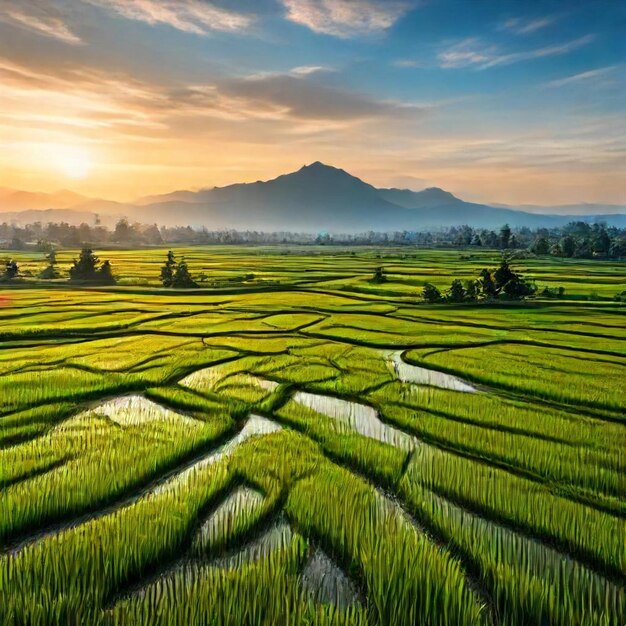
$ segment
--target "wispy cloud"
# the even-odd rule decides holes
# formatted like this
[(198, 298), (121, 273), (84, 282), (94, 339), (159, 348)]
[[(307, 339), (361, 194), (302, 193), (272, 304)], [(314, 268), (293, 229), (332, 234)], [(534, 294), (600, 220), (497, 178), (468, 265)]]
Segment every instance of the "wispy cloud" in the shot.
[(413, 59), (407, 58), (400, 58), (391, 62), (392, 67), (403, 68), (424, 68), (429, 67), (427, 63)]
[(481, 70), (493, 67), (507, 65), (539, 58), (563, 55), (571, 52), (588, 44), (594, 40), (595, 36), (592, 33), (563, 43), (533, 49), (508, 53), (501, 51), (497, 46), (486, 43), (478, 38), (468, 38), (454, 44), (438, 54), (438, 59), (440, 67), (448, 69), (453, 68), (474, 67)]
[(281, 0), (287, 11), (286, 18), (294, 22), (306, 26), (315, 32), (345, 38), (382, 32), (390, 28), (404, 15), (412, 8), (414, 3), (402, 0), (386, 0), (382, 2), (378, 0)]
[(253, 21), (252, 16), (228, 10), (202, 0), (83, 0), (90, 4), (109, 9), (128, 19), (140, 21), (153, 25), (160, 24), (165, 24), (181, 31), (201, 35), (205, 35), (212, 31), (238, 31), (247, 28)]
[[(346, 128), (372, 121), (391, 121), (419, 119), (424, 109), (411, 103), (380, 99), (370, 95), (349, 91), (324, 79), (326, 74), (321, 67), (297, 67), (285, 73), (258, 74), (240, 77), (218, 77), (212, 83), (172, 85), (141, 81), (126, 75), (101, 72), (89, 67), (67, 66), (53, 76), (42, 70), (0, 58), (0, 80), (4, 87), (5, 105), (0, 114), (0, 121), (19, 122), (32, 128), (51, 120), (59, 127), (69, 125), (95, 131), (106, 128), (109, 133), (144, 136), (148, 129), (163, 130), (175, 128), (184, 133), (188, 128), (220, 120), (232, 124), (252, 122), (278, 124), (285, 133), (309, 129)], [(47, 115), (42, 118), (39, 104), (42, 100), (48, 103)]]
[(606, 66), (608, 67), (599, 68), (572, 75), (559, 79), (553, 80), (547, 83), (546, 86), (552, 88), (557, 88), (573, 84), (588, 83), (591, 81), (595, 81), (600, 78), (604, 79), (608, 75), (612, 73), (618, 66)]
[(556, 17), (551, 16), (538, 17), (540, 18), (531, 19), (519, 18), (520, 17), (510, 18), (501, 24), (501, 29), (520, 35), (524, 35), (531, 34), (552, 24), (556, 21)]
[(62, 13), (48, 0), (23, 0), (19, 2), (12, 0), (0, 0), (0, 22), (23, 28), (41, 35), (54, 38), (69, 44), (82, 44), (81, 38), (72, 31)]

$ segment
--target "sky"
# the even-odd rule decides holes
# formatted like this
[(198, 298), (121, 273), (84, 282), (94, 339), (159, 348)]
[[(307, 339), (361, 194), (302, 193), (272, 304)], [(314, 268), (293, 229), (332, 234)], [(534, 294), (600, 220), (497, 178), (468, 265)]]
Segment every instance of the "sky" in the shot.
[(128, 200), (150, 194), (268, 179), (318, 160), (344, 169), (375, 185), (415, 188), (438, 186), (470, 201), (550, 205), (586, 202), (626, 204), (626, 1), (611, 0), (0, 0), (0, 187), (44, 191), (69, 188), (89, 196)]

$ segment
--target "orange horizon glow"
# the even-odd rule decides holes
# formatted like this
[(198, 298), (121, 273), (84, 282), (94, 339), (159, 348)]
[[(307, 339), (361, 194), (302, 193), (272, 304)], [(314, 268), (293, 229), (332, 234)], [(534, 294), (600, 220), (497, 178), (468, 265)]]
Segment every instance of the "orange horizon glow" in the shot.
[[(277, 11), (286, 31), (275, 35), (263, 21), (263, 13), (239, 13), (219, 2), (204, 3), (182, 0), (175, 6), (150, 0), (73, 0), (68, 4), (50, 0), (41, 11), (39, 3), (0, 10), (0, 187), (45, 192), (69, 189), (90, 197), (128, 201), (147, 195), (270, 179), (317, 160), (341, 168), (375, 186), (420, 189), (436, 185), (468, 201), (548, 205), (584, 203), (626, 204), (622, 115), (616, 104), (602, 109), (605, 98), (619, 104), (624, 92), (616, 64), (585, 70), (584, 52), (601, 43), (596, 32), (562, 37), (561, 45), (530, 43), (523, 29), (504, 35), (497, 29), (452, 43), (442, 33), (418, 61), (406, 57), (405, 43), (392, 37), (395, 23), (419, 17), (419, 7), (414, 15), (400, 3), (386, 6), (366, 0), (326, 0), (324, 11), (309, 0), (280, 0)], [(353, 45), (371, 46), (372, 81), (360, 65), (362, 50)], [(291, 38), (294, 64), (285, 66), (285, 43)], [(583, 68), (564, 66), (564, 60), (578, 53)], [(259, 61), (247, 51), (239, 53), (244, 44), (260, 52)], [(295, 45), (304, 31), (310, 36), (306, 47)], [(370, 8), (367, 19), (354, 7), (360, 3)], [(374, 60), (389, 48), (390, 52), (376, 67)], [(505, 51), (514, 36), (515, 52)], [(502, 35), (501, 43), (485, 43)], [(561, 63), (548, 72), (550, 61)]]

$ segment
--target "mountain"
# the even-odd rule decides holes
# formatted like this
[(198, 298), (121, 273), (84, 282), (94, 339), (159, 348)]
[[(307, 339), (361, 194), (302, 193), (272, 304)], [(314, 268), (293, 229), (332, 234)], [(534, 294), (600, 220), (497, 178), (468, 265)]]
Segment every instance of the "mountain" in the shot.
[(72, 207), (80, 203), (88, 200), (88, 198), (68, 190), (63, 190), (53, 193), (33, 192), (2, 188), (0, 191), (0, 212), (10, 211), (12, 212), (30, 210), (37, 210), (53, 208), (58, 209), (63, 209)]
[(601, 204), (593, 203), (585, 203), (561, 205), (549, 206), (521, 204), (516, 206), (504, 204), (492, 203), (491, 206), (502, 208), (507, 208), (525, 212), (542, 214), (549, 213), (558, 215), (579, 216), (602, 215), (613, 215), (626, 213), (626, 205)]
[(164, 194), (143, 196), (137, 199), (133, 202), (134, 206), (143, 206), (160, 203), (171, 202), (184, 202), (193, 203), (198, 201), (200, 192), (195, 192), (187, 190), (180, 190)]
[(394, 188), (377, 190), (381, 197), (388, 201), (405, 208), (417, 209), (418, 208), (434, 208), (438, 206), (458, 206), (464, 202), (452, 194), (437, 187), (433, 187), (418, 192), (407, 189), (398, 189)]
[[(132, 215), (141, 221), (183, 225), (204, 226), (211, 229), (229, 228), (256, 230), (285, 230), (351, 232), (438, 228), (466, 224), (482, 228), (498, 228), (507, 221), (512, 226), (558, 226), (580, 217), (546, 214), (540, 215), (512, 209), (466, 202), (439, 188), (430, 188), (418, 192), (406, 189), (379, 189), (340, 169), (326, 165), (318, 161), (295, 172), (280, 176), (272, 180), (204, 189), (197, 192), (180, 191), (151, 198)], [(626, 215), (618, 215), (607, 220), (612, 223), (626, 224)], [(588, 221), (596, 220), (596, 216), (587, 216)]]
[(225, 229), (276, 231), (349, 232), (434, 229), (465, 224), (478, 228), (497, 229), (506, 222), (515, 227), (547, 227), (563, 225), (572, 220), (603, 221), (618, 226), (626, 227), (626, 214), (587, 215), (538, 213), (467, 202), (442, 189), (430, 188), (418, 192), (407, 189), (379, 189), (341, 169), (326, 165), (318, 161), (293, 172), (271, 180), (202, 189), (198, 191), (179, 190), (168, 194), (147, 196), (129, 204), (82, 198), (72, 208), (84, 215), (100, 215), (108, 220), (119, 215), (145, 223), (173, 226), (205, 227), (212, 230)]
[(383, 199), (376, 188), (342, 170), (316, 162), (293, 173), (280, 176), (276, 179), (246, 184), (239, 184), (198, 191), (192, 203), (187, 195), (185, 201), (170, 201), (171, 195), (162, 196), (163, 202), (157, 202), (141, 208), (137, 213), (141, 220), (161, 222), (185, 215), (186, 223), (214, 228), (234, 228), (256, 230), (304, 230), (309, 231), (386, 229), (396, 222), (407, 224), (413, 222), (407, 210)]

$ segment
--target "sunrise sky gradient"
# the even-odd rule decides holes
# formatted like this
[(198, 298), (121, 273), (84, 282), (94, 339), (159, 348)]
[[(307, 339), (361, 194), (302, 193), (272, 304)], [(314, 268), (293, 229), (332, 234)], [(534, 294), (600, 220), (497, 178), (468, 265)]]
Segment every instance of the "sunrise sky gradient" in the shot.
[(317, 160), (341, 167), (378, 186), (442, 187), (469, 201), (548, 204), (588, 202), (626, 204), (626, 3), (615, 0), (575, 1), (393, 0), (0, 0), (0, 187), (44, 191), (70, 188), (86, 195), (125, 200), (148, 194), (271, 178)]

